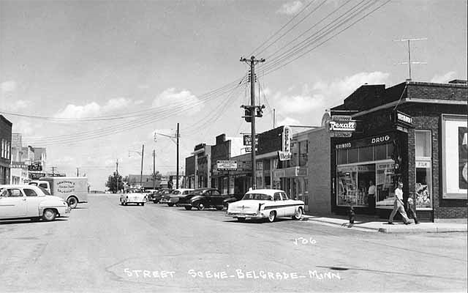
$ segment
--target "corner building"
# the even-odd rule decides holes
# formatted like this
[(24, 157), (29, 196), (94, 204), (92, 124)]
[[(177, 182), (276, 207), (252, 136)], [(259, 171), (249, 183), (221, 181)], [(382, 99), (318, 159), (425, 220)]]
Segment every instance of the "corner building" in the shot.
[[(388, 217), (393, 207), (395, 186), (398, 181), (404, 182), (404, 202), (411, 196), (414, 200), (418, 217), (423, 221), (467, 221), (468, 165), (468, 144), (467, 109), (468, 89), (466, 81), (455, 80), (445, 84), (407, 81), (386, 89), (384, 85), (363, 85), (347, 98), (343, 104), (331, 109), (331, 118), (346, 115), (355, 121), (357, 126), (351, 137), (331, 137), (331, 203), (332, 213), (345, 214), (350, 204), (354, 206), (357, 213), (376, 214), (383, 218)], [(368, 196), (369, 182), (373, 181), (376, 187), (376, 193), (374, 198)]]

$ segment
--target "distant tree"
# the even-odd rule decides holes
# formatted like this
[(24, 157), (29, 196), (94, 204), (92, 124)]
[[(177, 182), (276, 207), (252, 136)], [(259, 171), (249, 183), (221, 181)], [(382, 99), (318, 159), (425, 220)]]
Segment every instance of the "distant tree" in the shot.
[(109, 175), (108, 180), (106, 183), (106, 187), (108, 187), (111, 192), (115, 193), (122, 189), (123, 189), (124, 185), (123, 183), (122, 176), (116, 174), (118, 173), (114, 172), (113, 175)]

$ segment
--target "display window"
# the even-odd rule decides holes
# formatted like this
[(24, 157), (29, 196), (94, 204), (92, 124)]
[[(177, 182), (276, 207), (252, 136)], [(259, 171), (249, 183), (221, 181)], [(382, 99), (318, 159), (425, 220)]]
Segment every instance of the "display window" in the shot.
[(355, 199), (356, 199), (357, 185), (357, 176), (358, 170), (357, 166), (339, 166), (337, 172), (337, 205), (345, 205), (356, 204)]
[(426, 161), (416, 161), (416, 180), (415, 193), (416, 209), (420, 210), (423, 209), (432, 209), (432, 186), (431, 181), (432, 183), (431, 177), (432, 179), (431, 172), (431, 163)]
[(377, 190), (376, 203), (376, 207), (382, 209), (393, 209), (394, 203), (395, 198), (394, 197), (393, 187), (394, 167), (394, 161), (387, 161), (385, 162), (381, 162), (376, 164), (376, 184)]

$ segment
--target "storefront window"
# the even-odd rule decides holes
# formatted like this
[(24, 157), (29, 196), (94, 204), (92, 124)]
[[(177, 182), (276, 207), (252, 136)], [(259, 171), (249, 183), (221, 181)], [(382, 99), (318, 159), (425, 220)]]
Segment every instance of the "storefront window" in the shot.
[(338, 150), (337, 151), (337, 165), (343, 164), (347, 164), (347, 150), (345, 149), (340, 149)]
[(387, 145), (378, 145), (374, 147), (374, 152), (376, 162), (378, 160), (383, 160), (387, 159)]
[(359, 148), (359, 161), (362, 162), (374, 161), (373, 152), (373, 146), (368, 146), (370, 147), (363, 147)]
[(432, 188), (431, 183), (431, 163), (426, 161), (416, 161), (416, 180), (415, 193), (416, 209), (431, 209), (432, 207), (431, 193)]
[(337, 180), (338, 184), (337, 189), (337, 205), (347, 205), (351, 204), (356, 205), (357, 183), (357, 178), (358, 170), (357, 166), (344, 166), (342, 167), (338, 167)]
[(414, 191), (415, 196), (416, 208), (419, 209), (432, 209), (432, 183), (431, 160), (431, 132), (427, 130), (415, 130), (415, 145), (416, 167), (416, 183)]
[(377, 208), (392, 209), (394, 205), (393, 178), (394, 174), (394, 162), (383, 162), (376, 164), (376, 185), (377, 191), (376, 206)]
[(358, 149), (356, 148), (352, 148), (354, 149), (348, 149), (348, 163), (354, 163), (358, 162)]
[(415, 131), (415, 146), (416, 144), (415, 153), (416, 157), (431, 157), (431, 148), (430, 139), (431, 139), (430, 135), (430, 131)]

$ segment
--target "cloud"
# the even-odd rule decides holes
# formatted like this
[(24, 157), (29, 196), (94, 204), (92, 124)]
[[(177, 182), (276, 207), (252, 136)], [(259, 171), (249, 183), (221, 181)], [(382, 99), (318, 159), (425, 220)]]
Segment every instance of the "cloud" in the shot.
[(122, 98), (116, 98), (118, 99), (113, 99), (109, 100), (103, 108), (104, 113), (105, 112), (108, 112), (128, 107), (131, 103), (132, 102), (130, 99)]
[(294, 15), (301, 10), (304, 5), (303, 4), (301, 1), (292, 1), (294, 2), (289, 2), (282, 5), (281, 7), (277, 12), (278, 14), (293, 15)]
[(30, 107), (31, 103), (31, 102), (23, 100), (18, 100), (14, 102), (8, 107), (8, 108), (14, 111), (15, 111), (26, 108)]
[(122, 98), (109, 99), (104, 106), (100, 106), (98, 103), (94, 102), (89, 103), (83, 106), (80, 106), (72, 104), (67, 105), (64, 109), (58, 112), (54, 117), (59, 118), (72, 118), (77, 119), (82, 118), (102, 116), (104, 114), (118, 110), (127, 108), (132, 105), (132, 101), (130, 99)]
[(283, 119), (278, 121), (276, 124), (277, 128), (278, 126), (293, 125), (301, 125), (301, 122), (295, 118), (287, 117)]
[(189, 115), (193, 114), (200, 111), (204, 103), (189, 91), (187, 90), (176, 91), (176, 88), (168, 88), (155, 98), (152, 103), (152, 108), (172, 108), (179, 112), (185, 112)]
[(1, 93), (15, 92), (14, 91), (16, 90), (17, 86), (16, 82), (14, 81), (7, 81), (0, 83), (0, 87)]
[(98, 103), (93, 102), (83, 106), (78, 106), (71, 104), (67, 105), (64, 110), (61, 111), (54, 116), (57, 118), (81, 118), (98, 116), (101, 112), (101, 105), (100, 107)]
[(430, 82), (437, 83), (446, 83), (451, 80), (456, 79), (456, 72), (452, 71), (451, 71), (441, 75), (436, 75), (432, 78)]

